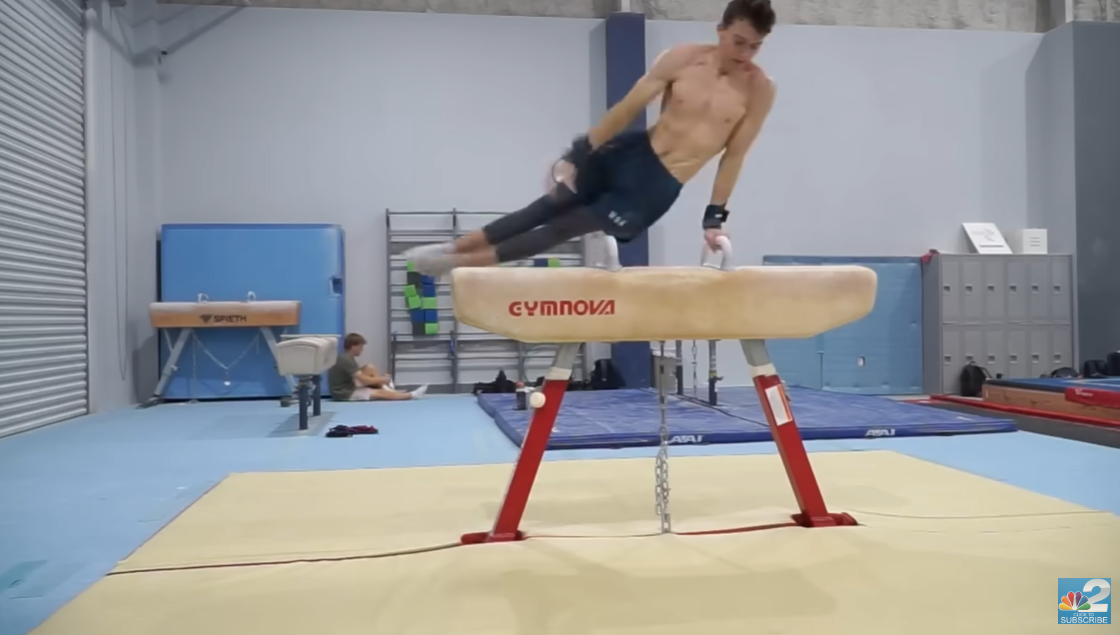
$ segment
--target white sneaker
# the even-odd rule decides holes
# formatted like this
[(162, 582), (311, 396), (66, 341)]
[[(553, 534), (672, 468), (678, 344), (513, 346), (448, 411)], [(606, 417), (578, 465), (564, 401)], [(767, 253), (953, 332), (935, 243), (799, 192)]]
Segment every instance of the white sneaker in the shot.
[(423, 397), (426, 393), (428, 389), (428, 385), (424, 385), (410, 392), (412, 399), (417, 399)]
[(451, 260), (452, 248), (452, 243), (445, 243), (425, 245), (412, 248), (402, 254), (408, 261), (412, 262), (414, 270), (425, 275), (440, 276), (454, 268)]

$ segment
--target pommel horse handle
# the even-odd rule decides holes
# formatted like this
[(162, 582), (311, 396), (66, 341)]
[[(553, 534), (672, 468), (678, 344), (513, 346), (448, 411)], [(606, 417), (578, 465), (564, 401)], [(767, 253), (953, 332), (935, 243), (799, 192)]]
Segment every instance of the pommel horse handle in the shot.
[(614, 237), (601, 232), (597, 232), (599, 233), (592, 235), (600, 238), (599, 242), (602, 246), (606, 262), (601, 264), (602, 268), (612, 272), (616, 272), (622, 269), (619, 257), (619, 250), (617, 241)]
[[(718, 236), (717, 241), (719, 246), (717, 250), (720, 255), (720, 263), (718, 268), (724, 271), (730, 271), (733, 267), (733, 252), (731, 240), (726, 236)], [(702, 246), (701, 265), (707, 267), (713, 267), (707, 262), (713, 253), (706, 240)]]

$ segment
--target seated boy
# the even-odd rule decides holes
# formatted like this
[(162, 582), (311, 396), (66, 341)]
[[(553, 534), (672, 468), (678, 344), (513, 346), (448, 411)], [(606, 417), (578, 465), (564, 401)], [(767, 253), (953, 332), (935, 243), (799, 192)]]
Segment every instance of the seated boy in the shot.
[(328, 384), (331, 398), (337, 401), (365, 401), (378, 399), (387, 400), (408, 400), (422, 397), (428, 389), (426, 385), (410, 392), (396, 390), (389, 376), (380, 374), (373, 364), (359, 365), (357, 358), (363, 352), (366, 341), (360, 334), (352, 333), (343, 338), (344, 352), (338, 356), (336, 363), (328, 372)]

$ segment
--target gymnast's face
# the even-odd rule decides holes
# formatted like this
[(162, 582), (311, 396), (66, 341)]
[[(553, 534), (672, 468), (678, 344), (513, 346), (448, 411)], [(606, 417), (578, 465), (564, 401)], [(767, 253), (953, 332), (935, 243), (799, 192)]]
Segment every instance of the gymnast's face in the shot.
[(717, 29), (719, 40), (718, 48), (722, 64), (725, 70), (748, 70), (752, 67), (754, 58), (763, 44), (764, 36), (756, 31), (749, 21), (741, 19), (734, 21), (727, 25), (720, 25)]

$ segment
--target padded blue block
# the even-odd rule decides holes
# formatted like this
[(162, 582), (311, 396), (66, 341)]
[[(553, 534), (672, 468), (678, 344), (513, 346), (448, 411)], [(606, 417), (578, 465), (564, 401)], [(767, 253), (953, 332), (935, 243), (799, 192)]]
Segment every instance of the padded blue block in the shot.
[[(1018, 429), (1013, 421), (962, 414), (947, 410), (898, 402), (887, 398), (830, 392), (790, 386), (791, 409), (804, 440), (871, 438), (977, 433), (1011, 432)], [(652, 389), (625, 389), (619, 390), (573, 392), (565, 396), (549, 442), (548, 449), (609, 448), (659, 445), (659, 415), (658, 395)], [(672, 445), (746, 443), (773, 440), (766, 418), (753, 388), (734, 387), (720, 390), (721, 405), (717, 408), (671, 396), (666, 405)], [(508, 393), (483, 394), (477, 396), (480, 407), (492, 417), (498, 426), (516, 445), (520, 446), (528, 429), (531, 410), (516, 410), (516, 395)]]
[[(792, 387), (788, 389), (791, 409), (802, 437), (807, 440), (860, 438), (865, 437), (894, 437), (976, 433), (1011, 432), (1018, 430), (1014, 421), (999, 418), (970, 415), (949, 410), (907, 403), (884, 397)], [(767, 421), (754, 387), (728, 387), (719, 392), (720, 404), (716, 409), (731, 416), (754, 422)]]
[(1064, 392), (1068, 388), (1072, 387), (1092, 389), (1111, 392), (1115, 391), (1120, 392), (1120, 377), (1090, 378), (1048, 378), (996, 379), (986, 380), (987, 384), (1038, 391), (1057, 392)]
[(424, 311), (424, 322), (433, 323), (438, 322), (438, 310), (428, 309)]
[(789, 384), (860, 394), (885, 395), (922, 394), (921, 297), (921, 267), (919, 258), (888, 257), (764, 256), (765, 265), (828, 265), (851, 264), (864, 266), (877, 272), (878, 284), (875, 306), (868, 316), (808, 340), (776, 340), (768, 345), (779, 372)]
[[(658, 445), (660, 441), (659, 425), (660, 417), (657, 393), (646, 389), (621, 389), (600, 391), (576, 391), (565, 395), (548, 445), (548, 449), (611, 448)], [(731, 417), (707, 407), (676, 398), (670, 398), (666, 407), (672, 445), (731, 443), (771, 440), (768, 426)], [(477, 396), (480, 407), (493, 417), (498, 427), (519, 447), (527, 431), (531, 410), (517, 410), (515, 393), (484, 393)]]
[(434, 282), (423, 282), (421, 286), (421, 293), (422, 297), (436, 297), (437, 293), (436, 290), (436, 286)]
[[(287, 327), (287, 332), (344, 335), (344, 232), (338, 225), (314, 224), (172, 224), (161, 227), (160, 274), (160, 300), (166, 302), (195, 302), (200, 294), (206, 294), (210, 301), (243, 301), (251, 291), (258, 300), (297, 300), (302, 303), (300, 327)], [(279, 375), (271, 352), (257, 328), (196, 329), (199, 343), (188, 343), (178, 363), (179, 368), (164, 392), (165, 399), (203, 399), (248, 397), (278, 397), (288, 394), (288, 385)], [(170, 353), (166, 340), (161, 338), (161, 366)], [(277, 340), (285, 329), (272, 328)]]

